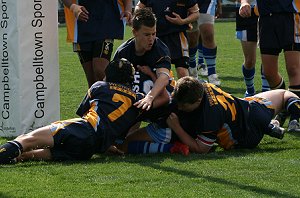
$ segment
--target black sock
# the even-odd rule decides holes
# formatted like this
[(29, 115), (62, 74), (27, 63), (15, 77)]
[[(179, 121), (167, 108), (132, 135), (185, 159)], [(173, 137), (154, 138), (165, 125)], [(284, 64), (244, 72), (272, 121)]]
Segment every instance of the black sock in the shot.
[(300, 96), (300, 85), (292, 85), (294, 86), (289, 86), (289, 89), (288, 90), (292, 92), (298, 96), (299, 98)]
[(297, 120), (299, 123), (300, 113), (300, 99), (295, 97), (293, 97), (288, 99), (285, 106), (286, 106), (286, 109), (290, 115), (290, 121), (293, 120)]
[(285, 89), (285, 83), (283, 78), (281, 78), (281, 80), (279, 84), (274, 87), (270, 88), (273, 90), (274, 89)]
[(15, 141), (10, 141), (0, 146), (0, 164), (8, 164), (13, 162), (15, 157), (17, 157), (22, 153), (23, 149), (22, 145), (19, 142)]

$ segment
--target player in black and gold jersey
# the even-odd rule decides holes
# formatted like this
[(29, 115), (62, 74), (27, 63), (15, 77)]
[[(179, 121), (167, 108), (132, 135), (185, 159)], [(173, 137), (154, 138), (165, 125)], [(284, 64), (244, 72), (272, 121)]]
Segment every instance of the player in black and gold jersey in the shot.
[(128, 130), (142, 114), (142, 110), (133, 106), (137, 101), (143, 98), (143, 94), (134, 93), (131, 88), (135, 71), (131, 63), (125, 59), (122, 59), (111, 62), (106, 69), (106, 82), (99, 81), (92, 85), (78, 109), (77, 114), (82, 118), (78, 118), (55, 122), (47, 126), (35, 130), (29, 133), (21, 135), (12, 141), (9, 141), (0, 147), (0, 164), (11, 163), (17, 161), (30, 159), (53, 160), (87, 160), (91, 158), (94, 153), (103, 153), (114, 143), (115, 139), (126, 135)]
[[(281, 139), (284, 134), (284, 130), (278, 126), (280, 123), (272, 122), (272, 118), (284, 107), (290, 115), (292, 120), (299, 123), (300, 111), (300, 100), (297, 95), (289, 91), (281, 89), (264, 92), (244, 99), (237, 98), (227, 93), (210, 83), (201, 83), (196, 79), (189, 77), (184, 77), (183, 79), (179, 79), (175, 87), (173, 94), (173, 99), (177, 104), (177, 108), (179, 111), (175, 113), (171, 113), (167, 120), (169, 126), (179, 137), (182, 142), (190, 147), (191, 152), (204, 153), (209, 151), (215, 142), (225, 149), (240, 148), (253, 148), (258, 145), (265, 134)], [(288, 131), (300, 132), (299, 124), (297, 127)]]

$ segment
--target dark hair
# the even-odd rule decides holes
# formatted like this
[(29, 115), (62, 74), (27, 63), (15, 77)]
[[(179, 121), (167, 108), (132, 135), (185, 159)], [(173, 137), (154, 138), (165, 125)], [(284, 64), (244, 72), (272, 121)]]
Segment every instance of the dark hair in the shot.
[(137, 9), (134, 13), (134, 15), (132, 21), (132, 26), (135, 30), (139, 30), (140, 29), (142, 25), (149, 27), (154, 27), (156, 24), (157, 19), (156, 18), (154, 13), (148, 8), (140, 8), (142, 9)]
[(131, 86), (134, 80), (134, 76), (135, 70), (132, 64), (127, 59), (123, 58), (122, 58), (110, 62), (108, 66), (106, 67), (105, 71), (106, 77), (106, 81), (108, 82), (119, 83), (125, 85)]
[(198, 80), (192, 77), (188, 76), (181, 78), (177, 81), (174, 90), (172, 94), (173, 99), (177, 101), (180, 104), (184, 104), (189, 103), (187, 104), (192, 104), (196, 102), (201, 98), (203, 97), (204, 90), (203, 87), (202, 83)]

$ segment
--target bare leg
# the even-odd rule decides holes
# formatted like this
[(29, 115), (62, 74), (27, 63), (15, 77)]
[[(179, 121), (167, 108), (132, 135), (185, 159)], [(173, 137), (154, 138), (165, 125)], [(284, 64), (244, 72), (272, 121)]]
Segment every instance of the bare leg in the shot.
[(105, 70), (107, 66), (109, 63), (110, 62), (106, 59), (104, 58), (93, 58), (93, 77), (96, 83), (96, 81), (102, 81), (104, 79), (105, 75)]
[[(39, 149), (43, 149), (52, 148), (54, 145), (54, 140), (50, 130), (49, 126), (47, 126), (35, 130), (27, 134), (24, 134), (19, 136), (14, 140), (21, 144), (23, 148), (23, 151), (24, 153), (29, 152), (33, 150)], [(45, 160), (49, 158), (49, 154), (46, 155), (46, 151), (44, 151), (45, 156)], [(44, 157), (39, 154), (40, 155), (38, 155), (40, 159), (44, 159)]]
[(273, 55), (269, 55), (263, 54), (261, 56), (263, 68), (264, 74), (266, 78), (267, 79), (271, 89), (279, 85), (281, 81), (282, 78), (278, 71), (278, 56)]
[(275, 113), (275, 115), (280, 112), (280, 111), (284, 109), (284, 106), (288, 99), (292, 97), (297, 97), (297, 95), (289, 91), (281, 89), (275, 89), (277, 90), (273, 90), (260, 93), (255, 95), (256, 96), (260, 97), (265, 98), (271, 101), (274, 107)]
[(36, 149), (38, 150), (34, 150), (22, 153), (18, 158), (17, 156), (17, 161), (21, 161), (24, 162), (22, 161), (33, 160), (51, 160), (52, 158), (51, 154), (50, 149)]

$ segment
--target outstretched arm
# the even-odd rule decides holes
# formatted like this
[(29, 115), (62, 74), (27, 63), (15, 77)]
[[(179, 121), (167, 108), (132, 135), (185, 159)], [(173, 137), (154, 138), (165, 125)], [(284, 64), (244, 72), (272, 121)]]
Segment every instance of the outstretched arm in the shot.
[(198, 141), (194, 139), (182, 128), (180, 124), (177, 116), (175, 113), (171, 113), (167, 120), (167, 123), (169, 127), (170, 128), (175, 132), (182, 142), (188, 146), (189, 146), (191, 152), (200, 153), (208, 153), (211, 148), (211, 146), (208, 146), (204, 144), (200, 141)]

